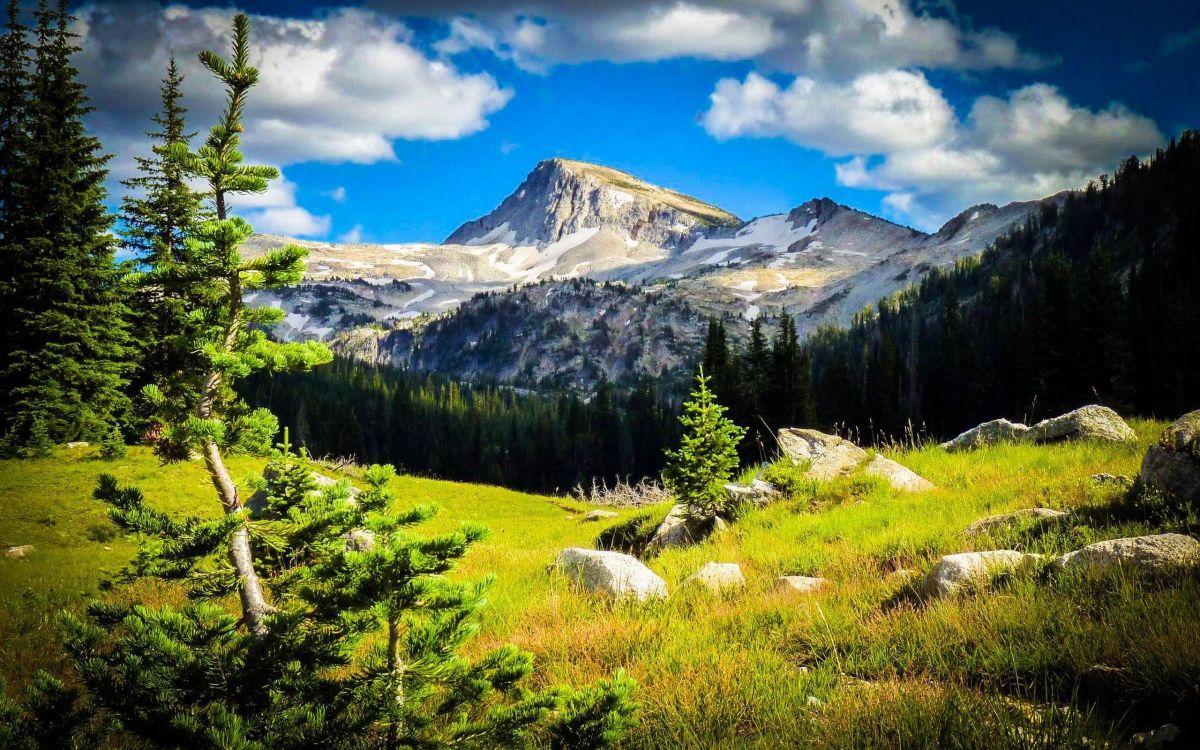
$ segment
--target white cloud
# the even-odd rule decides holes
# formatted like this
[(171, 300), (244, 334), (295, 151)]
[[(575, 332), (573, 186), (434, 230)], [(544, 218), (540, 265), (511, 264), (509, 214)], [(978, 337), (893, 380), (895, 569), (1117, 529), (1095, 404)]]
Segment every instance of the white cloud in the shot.
[(1006, 97), (982, 96), (974, 101), (965, 119), (960, 119), (942, 94), (919, 72), (897, 70), (862, 75), (845, 84), (822, 83), (800, 76), (784, 88), (754, 72), (741, 81), (727, 78), (717, 83), (701, 124), (716, 137), (783, 137), (833, 157), (850, 157), (835, 165), (837, 180), (845, 186), (889, 191), (882, 204), (893, 215), (930, 229), (968, 204), (983, 202), (1001, 203), (1039, 198), (1066, 189), (1079, 187), (1130, 154), (1145, 154), (1164, 140), (1154, 121), (1115, 103), (1096, 111), (1072, 104), (1056, 87), (1037, 83), (1010, 92)]
[(966, 70), (1038, 68), (1052, 61), (1022, 49), (1014, 36), (993, 27), (975, 31), (953, 15), (914, 9), (910, 0), (663, 0), (652, 1), (626, 0), (551, 3), (534, 0), (468, 0), (414, 7), (412, 0), (376, 0), (376, 5), (401, 13), (421, 12), (452, 19), (448, 36), (437, 47), (447, 56), (473, 49), (486, 49), (529, 70), (544, 70), (556, 64), (598, 60), (624, 62), (686, 57), (719, 60), (758, 60), (780, 70), (846, 78), (863, 72), (912, 67)]
[[(375, 12), (341, 8), (317, 20), (300, 20), (258, 15), (252, 17), (252, 63), (261, 69), (261, 83), (252, 91), (246, 115), (245, 149), (249, 158), (283, 166), (306, 161), (369, 163), (395, 160), (392, 142), (398, 139), (458, 139), (486, 128), (488, 115), (505, 106), (512, 94), (486, 73), (464, 74), (446, 60), (427, 57), (414, 43), (407, 27)], [(136, 139), (157, 107), (157, 89), (167, 58), (174, 53), (186, 78), (184, 88), (191, 124), (211, 123), (222, 103), (224, 93), (195, 57), (205, 47), (225, 52), (232, 10), (129, 3), (99, 3), (82, 6), (77, 12), (83, 48), (76, 61), (97, 110), (91, 121), (108, 143)]]
[(338, 186), (322, 193), (323, 195), (338, 203), (343, 203), (345, 200), (348, 192), (344, 186)]
[(363, 228), (361, 224), (356, 224), (351, 229), (339, 236), (338, 241), (344, 243), (356, 244), (362, 242), (363, 238)]
[(298, 205), (296, 194), (297, 185), (284, 177), (271, 182), (266, 192), (255, 194), (242, 194), (231, 196), (228, 202), (231, 211), (247, 220), (256, 231), (302, 237), (324, 237), (329, 233), (332, 222), (330, 215), (316, 215)]

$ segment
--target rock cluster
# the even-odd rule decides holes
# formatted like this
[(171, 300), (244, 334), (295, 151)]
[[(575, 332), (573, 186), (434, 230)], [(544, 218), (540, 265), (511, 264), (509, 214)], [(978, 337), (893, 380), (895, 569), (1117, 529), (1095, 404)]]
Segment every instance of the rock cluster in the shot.
[(942, 443), (941, 447), (950, 452), (972, 449), (999, 442), (1028, 442), (1039, 444), (1076, 439), (1088, 439), (1112, 442), (1125, 442), (1135, 439), (1136, 434), (1120, 416), (1110, 408), (1098, 405), (1088, 405), (1059, 416), (1044, 420), (1031, 427), (1004, 419), (991, 420), (965, 431), (951, 440)]
[(680, 503), (672, 507), (653, 535), (646, 549), (655, 551), (670, 547), (679, 547), (688, 546), (701, 541), (709, 535), (727, 527), (727, 522), (718, 516), (705, 518), (694, 516), (688, 505)]

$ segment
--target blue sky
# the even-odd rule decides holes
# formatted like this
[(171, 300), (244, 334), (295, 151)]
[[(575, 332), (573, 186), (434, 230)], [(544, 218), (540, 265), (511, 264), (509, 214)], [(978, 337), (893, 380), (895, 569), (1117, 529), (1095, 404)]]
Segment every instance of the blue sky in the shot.
[[(518, 0), (379, 0), (349, 7), (243, 2), (236, 7), (252, 13), (263, 84), (251, 97), (246, 144), (249, 155), (281, 167), (286, 180), (241, 209), (259, 228), (318, 239), (389, 242), (440, 241), (459, 224), (493, 209), (542, 158), (564, 156), (608, 164), (726, 208), (745, 218), (785, 210), (820, 195), (929, 230), (971, 203), (1030, 199), (1083, 183), (1130, 153), (1145, 154), (1185, 127), (1200, 127), (1200, 4), (1189, 2), (957, 2), (822, 0), (522, 2)], [(207, 126), (220, 94), (194, 63), (196, 49), (221, 44), (231, 5), (91, 2), (77, 7), (84, 48), (79, 63), (98, 107), (91, 124), (115, 153), (114, 179), (125, 174), (155, 105), (156, 82), (168, 51), (184, 62), (195, 128)]]

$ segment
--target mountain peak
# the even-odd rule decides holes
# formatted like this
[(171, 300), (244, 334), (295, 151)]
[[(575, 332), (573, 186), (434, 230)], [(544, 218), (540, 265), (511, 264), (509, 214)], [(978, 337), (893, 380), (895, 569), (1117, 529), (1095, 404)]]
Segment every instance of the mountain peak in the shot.
[(497, 243), (544, 246), (558, 242), (568, 235), (587, 229), (607, 229), (626, 241), (668, 247), (679, 245), (695, 232), (718, 226), (740, 226), (742, 222), (734, 215), (684, 194), (654, 185), (622, 171), (601, 165), (557, 157), (539, 162), (516, 190), (489, 214), (461, 226), (447, 238), (446, 243), (474, 245)]

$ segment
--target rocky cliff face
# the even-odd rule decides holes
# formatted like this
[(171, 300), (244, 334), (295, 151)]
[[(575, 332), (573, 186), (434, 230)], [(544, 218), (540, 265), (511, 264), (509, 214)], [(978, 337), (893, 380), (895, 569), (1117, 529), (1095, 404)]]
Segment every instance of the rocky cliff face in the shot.
[(741, 222), (736, 216), (683, 194), (652, 185), (628, 174), (607, 167), (563, 159), (551, 159), (539, 163), (520, 186), (491, 213), (461, 226), (447, 238), (446, 245), (482, 245), (495, 244), (547, 246), (588, 229), (603, 229), (629, 243), (643, 243), (659, 248), (675, 248), (711, 228), (740, 226)]

